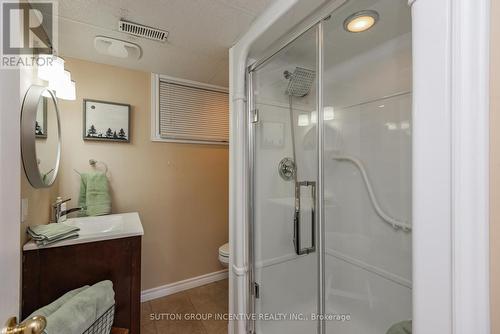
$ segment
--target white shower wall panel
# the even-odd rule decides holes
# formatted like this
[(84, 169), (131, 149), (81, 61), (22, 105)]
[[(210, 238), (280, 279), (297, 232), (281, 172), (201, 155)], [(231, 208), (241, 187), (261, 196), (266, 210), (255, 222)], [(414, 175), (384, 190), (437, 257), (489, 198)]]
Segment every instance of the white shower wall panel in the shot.
[(333, 160), (336, 155), (345, 155), (355, 157), (363, 163), (377, 199), (382, 209), (393, 217), (404, 222), (411, 223), (411, 94), (401, 96), (342, 110), (337, 110), (335, 120), (329, 121), (326, 130), (326, 140), (325, 165), (325, 209), (327, 240), (327, 247), (401, 277), (411, 282), (411, 232), (395, 229), (377, 214), (368, 194), (367, 189), (359, 169), (352, 162)]

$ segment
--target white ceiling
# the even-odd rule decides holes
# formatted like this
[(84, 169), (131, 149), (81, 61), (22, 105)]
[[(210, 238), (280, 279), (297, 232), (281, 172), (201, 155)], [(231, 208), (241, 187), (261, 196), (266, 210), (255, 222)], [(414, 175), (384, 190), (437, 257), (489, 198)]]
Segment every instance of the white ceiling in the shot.
[[(163, 74), (228, 87), (228, 50), (249, 27), (252, 22), (272, 0), (97, 0), (58, 0), (59, 32), (59, 55)], [(140, 45), (143, 52), (142, 58), (138, 60), (121, 59), (97, 53), (93, 45), (95, 36), (106, 36), (128, 41)], [(168, 42), (162, 43), (135, 37), (118, 31), (118, 19), (122, 19), (169, 31)]]

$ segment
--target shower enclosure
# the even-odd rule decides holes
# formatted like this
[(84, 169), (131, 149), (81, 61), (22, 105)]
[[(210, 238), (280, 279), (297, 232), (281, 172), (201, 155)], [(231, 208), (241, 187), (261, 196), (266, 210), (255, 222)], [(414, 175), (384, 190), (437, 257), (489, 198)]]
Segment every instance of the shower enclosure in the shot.
[(248, 324), (250, 333), (293, 333), (378, 334), (411, 332), (412, 303), (411, 146), (412, 77), (411, 50), (411, 15), (406, 0), (351, 0), (268, 57), (261, 59), (249, 67), (247, 84), (250, 119), (249, 130), (250, 207), (249, 248), (251, 296), (248, 309), (256, 316)]

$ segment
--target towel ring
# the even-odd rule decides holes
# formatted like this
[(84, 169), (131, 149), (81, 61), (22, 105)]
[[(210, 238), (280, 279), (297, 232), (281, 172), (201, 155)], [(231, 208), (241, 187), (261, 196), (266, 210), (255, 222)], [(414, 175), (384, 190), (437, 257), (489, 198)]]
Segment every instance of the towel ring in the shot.
[[(105, 175), (109, 177), (108, 172), (108, 168), (107, 164), (101, 161), (98, 161), (94, 159), (89, 159), (89, 165), (92, 167), (97, 168), (97, 164), (99, 163), (103, 165), (105, 168)], [(78, 175), (82, 176), (80, 172), (78, 170), (74, 169), (73, 169)]]
[(107, 164), (101, 161), (98, 161), (94, 159), (89, 159), (89, 165), (95, 168), (96, 168), (98, 163), (102, 163), (100, 164), (104, 165), (105, 169), (105, 173), (107, 176), (108, 172), (108, 168)]

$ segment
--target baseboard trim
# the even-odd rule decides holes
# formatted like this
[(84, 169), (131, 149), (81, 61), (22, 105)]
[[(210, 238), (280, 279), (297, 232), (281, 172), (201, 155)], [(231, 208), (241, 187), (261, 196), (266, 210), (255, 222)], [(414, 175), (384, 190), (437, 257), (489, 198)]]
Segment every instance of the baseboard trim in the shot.
[(141, 302), (145, 302), (190, 289), (204, 285), (221, 280), (228, 278), (228, 269), (206, 274), (199, 276), (190, 278), (180, 281), (157, 287), (141, 291)]

